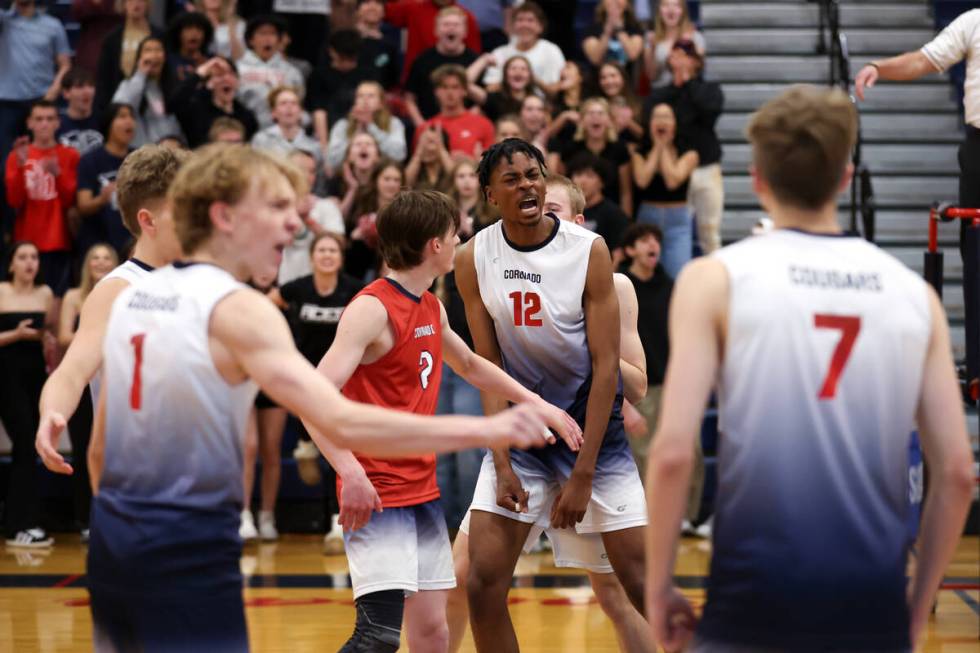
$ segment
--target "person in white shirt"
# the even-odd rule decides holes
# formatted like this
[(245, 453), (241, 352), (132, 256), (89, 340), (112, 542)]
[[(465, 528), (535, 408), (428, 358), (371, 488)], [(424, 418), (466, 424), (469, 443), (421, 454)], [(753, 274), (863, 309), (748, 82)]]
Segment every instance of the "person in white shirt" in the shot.
[(268, 106), (275, 123), (255, 134), (251, 141), (251, 145), (256, 148), (272, 151), (284, 156), (295, 150), (307, 152), (319, 162), (321, 155), (317, 141), (305, 133), (301, 123), (302, 117), (302, 110), (299, 93), (292, 87), (280, 86), (271, 91), (268, 98)]
[[(910, 81), (938, 72), (944, 72), (961, 61), (966, 60), (966, 79), (964, 87), (965, 122), (965, 138), (959, 149), (960, 178), (958, 204), (965, 208), (980, 208), (980, 104), (980, 9), (972, 9), (963, 13), (931, 41), (920, 49), (882, 60), (872, 61), (860, 70), (854, 81), (856, 94), (862, 101), (866, 92), (880, 79), (896, 81)], [(963, 289), (965, 304), (966, 351), (967, 375), (971, 391), (975, 392), (980, 384), (980, 321), (977, 298), (980, 267), (978, 263), (978, 242), (980, 231), (972, 227), (969, 221), (963, 220), (960, 226), (960, 250), (963, 261)]]
[(271, 90), (280, 86), (289, 86), (297, 90), (300, 96), (305, 95), (305, 81), (301, 73), (284, 59), (280, 53), (280, 43), (285, 33), (283, 21), (278, 16), (254, 16), (249, 22), (245, 32), (245, 37), (249, 48), (237, 63), (240, 81), (238, 97), (255, 115), (261, 129), (274, 124), (268, 102), (268, 95)]
[[(336, 202), (319, 197), (311, 192), (297, 199), (297, 210), (304, 224), (294, 236), (293, 242), (284, 249), (278, 275), (279, 287), (295, 279), (312, 274), (312, 264), (309, 253), (313, 240), (325, 231), (343, 235), (345, 231), (344, 221)], [(316, 164), (312, 154), (302, 150), (294, 150), (289, 155), (289, 160), (303, 172), (311, 189), (316, 175)]]
[(565, 58), (560, 48), (555, 44), (540, 37), (546, 30), (547, 20), (541, 8), (533, 2), (529, 1), (514, 9), (512, 21), (512, 38), (509, 44), (497, 48), (489, 55), (484, 55), (484, 61), (493, 66), (486, 70), (483, 80), (489, 90), (495, 90), (502, 82), (502, 71), (504, 63), (512, 57), (518, 55), (526, 57), (531, 64), (535, 79), (548, 95), (557, 92), (562, 70), (565, 64)]

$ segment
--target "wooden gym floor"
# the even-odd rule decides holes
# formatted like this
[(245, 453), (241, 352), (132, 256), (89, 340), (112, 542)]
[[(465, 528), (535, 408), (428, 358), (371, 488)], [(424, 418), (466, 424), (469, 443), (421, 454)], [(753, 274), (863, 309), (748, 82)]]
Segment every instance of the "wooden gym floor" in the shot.
[[(247, 546), (241, 563), (249, 585), (245, 593), (252, 651), (327, 652), (337, 650), (349, 635), (354, 618), (345, 557), (320, 554), (320, 536), (284, 536), (278, 543)], [(55, 547), (46, 553), (19, 552), (0, 546), (0, 651), (91, 651), (91, 623), (84, 586), (85, 548), (75, 535), (58, 535)], [(511, 597), (511, 609), (523, 651), (530, 653), (586, 651), (616, 652), (614, 632), (597, 605), (582, 574), (553, 567), (550, 553), (526, 555), (520, 562)], [(980, 542), (977, 537), (963, 537), (949, 570), (922, 651), (949, 653), (977, 653), (980, 649)], [(706, 541), (684, 539), (677, 561), (678, 582), (698, 608), (704, 599), (703, 585), (711, 549)], [(467, 634), (463, 651), (473, 651), (472, 641)]]

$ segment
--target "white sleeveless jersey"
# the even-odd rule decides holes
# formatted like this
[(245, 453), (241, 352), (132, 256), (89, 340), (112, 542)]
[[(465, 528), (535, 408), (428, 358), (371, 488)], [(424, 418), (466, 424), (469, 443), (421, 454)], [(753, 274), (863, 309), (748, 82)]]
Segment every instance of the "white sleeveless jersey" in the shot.
[(213, 308), (221, 299), (245, 286), (217, 266), (205, 264), (176, 264), (160, 269), (124, 290), (114, 303), (104, 343), (104, 364), (107, 383), (105, 466), (99, 494), (118, 506), (150, 505), (210, 510), (242, 505), (242, 447), (246, 420), (256, 393), (256, 385), (249, 381), (231, 387), (215, 369), (209, 345), (209, 322)]
[[(104, 277), (99, 283), (109, 279), (120, 279), (125, 281), (131, 285), (144, 278), (154, 271), (154, 268), (143, 262), (138, 259), (130, 258), (117, 266)], [(89, 383), (90, 392), (92, 399), (93, 406), (97, 405), (99, 393), (101, 385), (101, 367), (93, 376)]]
[[(926, 284), (900, 262), (859, 238), (783, 230), (751, 238), (712, 254), (726, 267), (730, 281), (728, 327), (719, 381), (720, 430), (714, 547), (709, 596), (702, 627), (704, 636), (725, 639), (732, 633), (743, 633), (730, 641), (769, 647), (787, 645), (812, 626), (815, 645), (824, 633), (846, 649), (893, 645), (887, 638), (903, 632), (905, 557), (907, 543), (908, 448), (921, 387), (923, 366), (930, 335), (930, 310)], [(853, 625), (856, 640), (840, 639)]]
[(529, 248), (517, 246), (507, 240), (500, 221), (480, 231), (474, 238), (474, 258), (481, 298), (494, 322), (495, 331), (506, 371), (524, 385), (550, 402), (567, 409), (591, 375), (592, 365), (586, 338), (583, 298), (590, 251), (596, 234), (574, 224), (546, 216), (556, 222), (554, 230), (545, 243)]

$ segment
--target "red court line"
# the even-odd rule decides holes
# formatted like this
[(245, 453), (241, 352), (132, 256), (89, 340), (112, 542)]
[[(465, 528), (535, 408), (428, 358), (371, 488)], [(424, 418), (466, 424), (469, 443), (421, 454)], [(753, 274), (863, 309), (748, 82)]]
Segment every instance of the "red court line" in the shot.
[(71, 584), (80, 578), (81, 578), (81, 574), (74, 574), (67, 576), (56, 583), (51, 587), (56, 588), (63, 588)]
[(940, 586), (940, 590), (980, 590), (980, 583), (945, 583)]

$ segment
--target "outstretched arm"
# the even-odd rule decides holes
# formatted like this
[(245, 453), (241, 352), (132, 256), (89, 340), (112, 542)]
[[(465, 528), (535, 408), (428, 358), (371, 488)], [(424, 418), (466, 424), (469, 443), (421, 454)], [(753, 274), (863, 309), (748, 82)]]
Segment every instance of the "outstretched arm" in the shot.
[(693, 631), (694, 615), (686, 601), (673, 586), (673, 573), (677, 543), (694, 459), (695, 444), (706, 404), (715, 381), (723, 348), (724, 321), (727, 314), (728, 280), (726, 271), (720, 262), (706, 257), (691, 262), (681, 273), (676, 284), (669, 313), (670, 325), (671, 355), (666, 374), (660, 421), (648, 462), (646, 488), (649, 522), (646, 532), (646, 606), (656, 642), (667, 650), (682, 650)]
[[(454, 371), (472, 385), (484, 392), (491, 393), (515, 403), (528, 402), (537, 404), (548, 414), (548, 425), (557, 432), (573, 451), (577, 451), (581, 444), (581, 431), (576, 422), (563, 410), (548, 403), (516, 381), (499, 367), (471, 351), (464, 341), (450, 328), (444, 306), (440, 305), (444, 360)], [(554, 442), (554, 438), (549, 435), (549, 442)]]
[(311, 424), (315, 430), (311, 434), (319, 447), (326, 439), (339, 446), (382, 457), (392, 457), (445, 452), (477, 447), (544, 445), (541, 433), (546, 425), (539, 409), (528, 404), (491, 419), (463, 416), (425, 417), (353, 402), (346, 399), (296, 351), (286, 322), (274, 305), (256, 291), (242, 290), (228, 295), (213, 310), (209, 333), (227, 352), (244, 377), (250, 377), (275, 401)]
[(68, 420), (74, 413), (84, 390), (102, 364), (102, 346), (111, 307), (117, 296), (128, 286), (127, 282), (117, 279), (108, 279), (98, 284), (87, 297), (81, 308), (79, 327), (62, 361), (48, 379), (43, 388), (39, 402), (40, 421), (35, 444), (39, 455), (47, 468), (57, 473), (72, 474), (72, 468), (56, 449), (59, 438)]
[(925, 502), (920, 530), (919, 553), (910, 595), (911, 644), (913, 648), (928, 619), (934, 597), (959, 540), (969, 506), (973, 483), (973, 460), (952, 358), (946, 318), (941, 304), (935, 293), (929, 288), (932, 333), (924, 368), (917, 417), (924, 457), (930, 473), (929, 490)]

